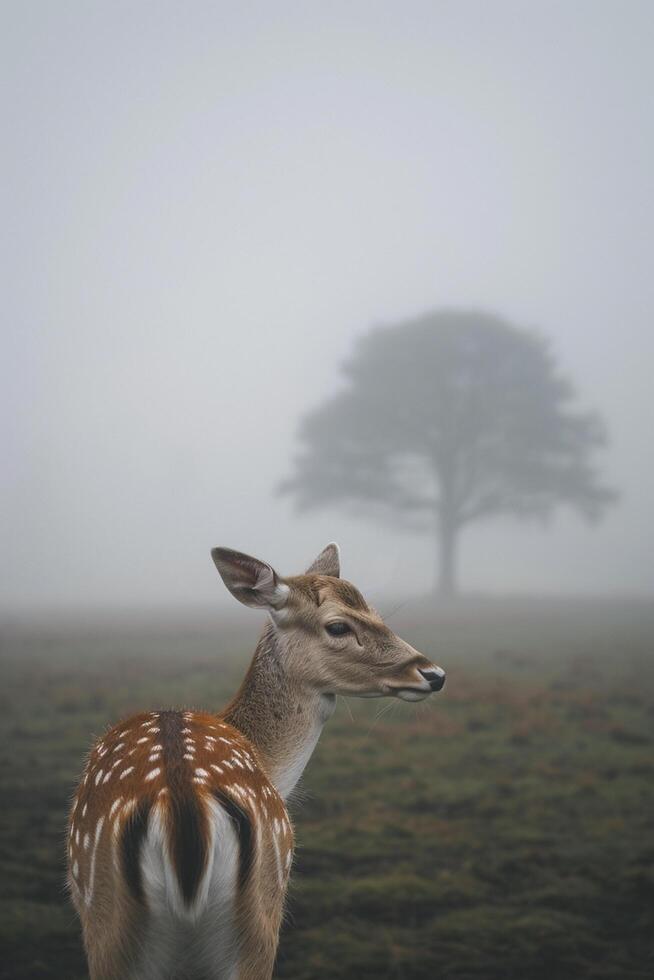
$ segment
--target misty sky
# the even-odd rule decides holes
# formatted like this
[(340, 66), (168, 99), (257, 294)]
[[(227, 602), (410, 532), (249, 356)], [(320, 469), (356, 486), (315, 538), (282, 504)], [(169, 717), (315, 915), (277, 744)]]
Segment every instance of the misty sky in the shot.
[(441, 306), (482, 307), (549, 334), (585, 405), (602, 411), (613, 436), (605, 476), (622, 491), (622, 501), (597, 531), (562, 513), (546, 530), (505, 521), (469, 530), (463, 540), (461, 575), (465, 588), (485, 591), (650, 592), (654, 587), (650, 523), (654, 488), (650, 380), (654, 364), (652, 56), (654, 5), (646, 2), (380, 2), (316, 3), (14, 2), (2, 4), (0, 31), (4, 146), (2, 156), (3, 233), (2, 482), (3, 561), (0, 605), (6, 610), (219, 602), (225, 594), (209, 557), (210, 546), (223, 543), (268, 559), (283, 573), (298, 572), (329, 539), (341, 541), (344, 570), (368, 594), (425, 592), (432, 586), (432, 541), (346, 520), (338, 510), (299, 517), (271, 491), (289, 467), (298, 416), (334, 390), (354, 337), (369, 326)]

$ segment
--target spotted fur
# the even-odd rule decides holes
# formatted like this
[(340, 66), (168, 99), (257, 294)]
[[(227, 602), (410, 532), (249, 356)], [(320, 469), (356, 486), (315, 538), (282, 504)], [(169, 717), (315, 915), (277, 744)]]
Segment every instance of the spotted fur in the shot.
[[(329, 544), (304, 575), (283, 579), (267, 564), (229, 549), (214, 549), (212, 556), (227, 588), (241, 602), (270, 614), (241, 687), (220, 715), (190, 710), (154, 710), (126, 718), (96, 741), (87, 760), (70, 812), (67, 846), (70, 891), (81, 920), (91, 980), (271, 980), (294, 845), (293, 833), (284, 801), (293, 790), (334, 707), (337, 694), (420, 700), (443, 686), (444, 672), (394, 634), (351, 584), (340, 580), (338, 548)], [(328, 628), (335, 620), (347, 626), (337, 635)]]
[[(90, 906), (94, 896), (94, 865), (101, 836), (113, 837), (130, 891), (137, 900), (143, 900), (139, 862), (151, 812), (156, 805), (161, 814), (171, 860), (184, 903), (191, 907), (207, 869), (210, 835), (207, 802), (216, 799), (236, 825), (241, 853), (239, 883), (243, 888), (254, 859), (254, 821), (273, 834), (281, 849), (281, 860), (285, 865), (293, 848), (293, 835), (285, 804), (259, 764), (253, 745), (239, 732), (217, 716), (200, 712), (161, 711), (130, 717), (107, 732), (93, 747), (72, 807), (69, 824), (69, 872), (73, 894)], [(158, 746), (156, 766), (150, 760), (154, 745)], [(111, 769), (104, 770), (106, 757), (112, 758)]]

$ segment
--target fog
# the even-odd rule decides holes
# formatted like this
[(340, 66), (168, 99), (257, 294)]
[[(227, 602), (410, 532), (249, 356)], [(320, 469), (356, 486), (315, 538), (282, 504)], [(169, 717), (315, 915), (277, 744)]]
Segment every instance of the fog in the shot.
[(290, 470), (299, 418), (340, 386), (340, 365), (369, 326), (445, 307), (484, 309), (547, 333), (584, 406), (600, 411), (612, 438), (601, 463), (604, 477), (622, 496), (598, 528), (561, 511), (547, 528), (502, 520), (471, 528), (463, 537), (460, 576), (465, 591), (486, 593), (648, 593), (654, 586), (650, 517), (654, 488), (650, 426), (654, 296), (651, 256), (654, 200), (651, 112), (653, 7), (639, 2), (276, 3), (66, 3), (5, 3), (2, 16), (3, 202), (2, 514), (3, 546), (1, 601), (3, 612), (205, 605), (229, 601), (208, 555), (218, 543), (256, 554), (287, 574), (301, 571), (328, 540), (340, 541), (344, 573), (370, 595), (424, 595), (433, 587), (433, 540), (354, 519), (335, 508), (299, 516), (273, 489)]

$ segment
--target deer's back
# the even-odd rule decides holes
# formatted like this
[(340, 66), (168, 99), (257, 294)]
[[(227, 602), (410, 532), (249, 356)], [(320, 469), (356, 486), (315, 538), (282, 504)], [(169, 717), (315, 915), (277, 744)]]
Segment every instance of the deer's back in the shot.
[(74, 800), (69, 821), (68, 862), (70, 891), (86, 930), (111, 931), (111, 921), (128, 920), (138, 930), (139, 915), (151, 925), (155, 919), (174, 921), (188, 933), (200, 921), (208, 906), (219, 911), (226, 904), (236, 904), (255, 868), (272, 889), (285, 887), (292, 858), (293, 836), (285, 805), (258, 761), (253, 747), (242, 734), (215, 715), (193, 711), (164, 710), (132, 716), (107, 732), (92, 748)]

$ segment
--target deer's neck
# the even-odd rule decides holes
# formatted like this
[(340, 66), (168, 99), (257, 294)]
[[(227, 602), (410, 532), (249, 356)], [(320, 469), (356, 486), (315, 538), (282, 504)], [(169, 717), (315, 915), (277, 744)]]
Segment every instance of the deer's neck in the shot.
[(225, 710), (223, 716), (227, 722), (243, 733), (254, 745), (269, 777), (283, 797), (287, 797), (298, 781), (316, 745), (324, 724), (334, 711), (335, 699), (332, 695), (322, 695), (301, 682), (289, 676), (285, 669), (283, 639), (271, 623), (265, 629), (258, 643), (249, 669), (238, 692)]

